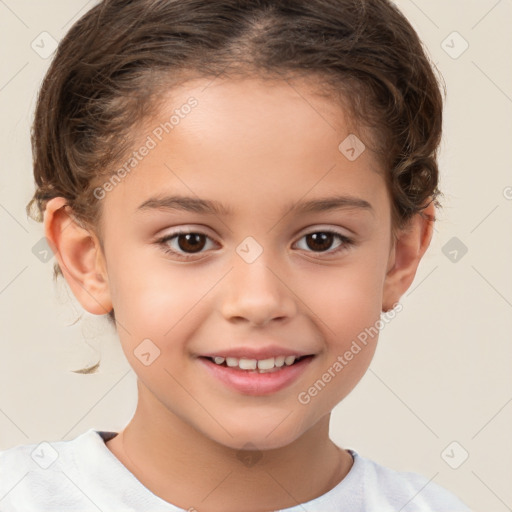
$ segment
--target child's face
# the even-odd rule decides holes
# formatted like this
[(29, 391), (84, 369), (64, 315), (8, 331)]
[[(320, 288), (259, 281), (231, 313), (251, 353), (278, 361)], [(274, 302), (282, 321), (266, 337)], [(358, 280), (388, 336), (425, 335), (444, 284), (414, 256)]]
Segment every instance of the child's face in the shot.
[[(383, 175), (368, 148), (352, 162), (337, 148), (351, 132), (338, 106), (313, 94), (304, 84), (280, 82), (271, 84), (253, 80), (219, 81), (201, 80), (173, 91), (172, 101), (147, 126), (134, 150), (146, 144), (148, 151), (126, 177), (103, 198), (102, 224), (108, 285), (123, 349), (139, 380), (139, 389), (151, 421), (181, 421), (224, 445), (239, 448), (249, 441), (263, 449), (289, 444), (315, 424), (349, 393), (366, 371), (375, 349), (376, 336), (348, 360), (344, 356), (360, 333), (376, 324), (381, 313), (387, 273), (394, 256), (391, 235), (391, 206)], [(315, 355), (282, 389), (264, 392), (232, 387), (213, 375), (200, 355), (224, 354), (228, 349), (255, 350), (275, 345), (293, 353)], [(232, 212), (215, 214), (181, 209), (139, 207), (151, 198), (161, 198), (179, 196), (221, 204)], [(331, 199), (337, 196), (357, 200), (343, 207), (307, 212), (289, 211), (289, 204)], [(184, 236), (160, 244), (157, 240), (183, 230), (206, 235), (188, 239)], [(167, 135), (159, 125), (168, 121), (176, 108), (180, 111), (179, 121)], [(165, 246), (190, 256), (189, 262), (165, 251)], [(150, 352), (140, 359), (152, 361), (157, 347), (161, 353), (151, 364), (144, 365), (136, 354)], [(332, 230), (351, 240), (349, 244), (336, 236), (320, 235)], [(198, 100), (195, 107), (182, 109), (191, 96)], [(317, 393), (307, 391), (320, 379), (323, 384)], [(342, 369), (334, 363), (343, 357)], [(330, 368), (331, 378), (323, 376)]]

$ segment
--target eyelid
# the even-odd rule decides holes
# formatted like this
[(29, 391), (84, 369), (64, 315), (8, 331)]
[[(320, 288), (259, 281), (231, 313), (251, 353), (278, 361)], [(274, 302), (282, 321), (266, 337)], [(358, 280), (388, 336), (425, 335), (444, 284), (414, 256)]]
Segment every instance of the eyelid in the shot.
[(302, 229), (297, 232), (296, 237), (301, 238), (306, 235), (313, 233), (323, 232), (327, 232), (334, 233), (346, 238), (350, 238), (356, 234), (347, 228), (344, 230), (353, 234), (352, 235), (348, 233), (343, 232), (343, 228), (335, 226), (329, 225), (315, 224)]
[(159, 233), (164, 233), (162, 234), (155, 235), (156, 238), (162, 238), (182, 233), (188, 234), (189, 233), (197, 233), (206, 235), (212, 237), (209, 233), (213, 231), (207, 226), (200, 224), (177, 224), (176, 226), (172, 226), (168, 225), (165, 229), (159, 230)]

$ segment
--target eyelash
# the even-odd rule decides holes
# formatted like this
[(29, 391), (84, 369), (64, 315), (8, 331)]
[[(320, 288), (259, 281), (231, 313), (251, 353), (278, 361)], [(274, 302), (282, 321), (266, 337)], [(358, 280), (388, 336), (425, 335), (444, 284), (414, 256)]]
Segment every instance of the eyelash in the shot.
[[(202, 252), (192, 253), (180, 253), (170, 248), (168, 244), (169, 241), (183, 235), (191, 234), (204, 236), (210, 239), (210, 237), (204, 233), (193, 231), (179, 231), (156, 240), (156, 243), (160, 245), (164, 253), (173, 255), (180, 259), (188, 261), (196, 258), (194, 257), (202, 254)], [(311, 252), (315, 254), (327, 254), (332, 255), (337, 254), (343, 250), (347, 250), (350, 246), (354, 245), (354, 241), (348, 237), (334, 230), (320, 230), (316, 231), (312, 231), (303, 235), (299, 240), (301, 240), (309, 235), (321, 233), (327, 234), (331, 234), (338, 238), (342, 243), (334, 250), (330, 252), (328, 251), (305, 251), (307, 252)]]

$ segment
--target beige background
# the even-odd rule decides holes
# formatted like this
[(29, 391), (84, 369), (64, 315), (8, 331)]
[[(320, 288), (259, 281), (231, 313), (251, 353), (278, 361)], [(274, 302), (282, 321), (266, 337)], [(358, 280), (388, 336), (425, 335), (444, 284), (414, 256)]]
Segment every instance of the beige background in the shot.
[[(335, 441), (392, 468), (417, 471), (452, 490), (477, 511), (512, 511), (512, 385), (510, 332), (512, 327), (512, 153), (512, 63), (512, 0), (401, 0), (396, 2), (416, 28), (445, 79), (448, 92), (441, 160), (444, 206), (431, 247), (409, 292), (403, 298), (403, 310), (383, 331), (375, 359), (359, 386), (333, 411), (332, 436)], [(82, 0), (54, 0), (50, 2), (0, 0), (0, 142), (1, 146), (0, 203), (1, 264), (0, 283), (1, 346), (0, 371), (0, 449), (45, 440), (71, 439), (90, 428), (117, 430), (125, 426), (135, 409), (135, 377), (117, 343), (115, 334), (105, 319), (86, 314), (72, 326), (82, 310), (62, 282), (56, 286), (52, 282), (53, 258), (44, 264), (32, 251), (43, 235), (42, 226), (26, 218), (24, 208), (33, 191), (29, 137), (36, 92), (50, 60), (39, 55), (30, 45), (46, 38), (45, 49), (51, 48), (49, 36), (59, 40), (78, 17), (95, 3)], [(101, 352), (102, 364), (98, 374), (82, 375), (70, 372), (96, 361)], [(466, 451), (470, 456), (457, 470), (449, 467), (460, 462)], [(462, 255), (462, 243), (468, 251)]]

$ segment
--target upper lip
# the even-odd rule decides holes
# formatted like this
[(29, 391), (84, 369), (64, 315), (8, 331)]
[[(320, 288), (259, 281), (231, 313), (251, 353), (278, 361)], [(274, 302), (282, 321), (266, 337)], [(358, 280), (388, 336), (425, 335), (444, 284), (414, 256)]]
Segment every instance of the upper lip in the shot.
[(250, 347), (242, 347), (225, 349), (225, 350), (220, 349), (210, 353), (200, 355), (204, 357), (212, 358), (216, 357), (229, 357), (262, 360), (280, 356), (296, 356), (300, 357), (310, 355), (315, 355), (310, 352), (304, 352), (299, 350), (295, 350), (274, 345), (258, 348)]

